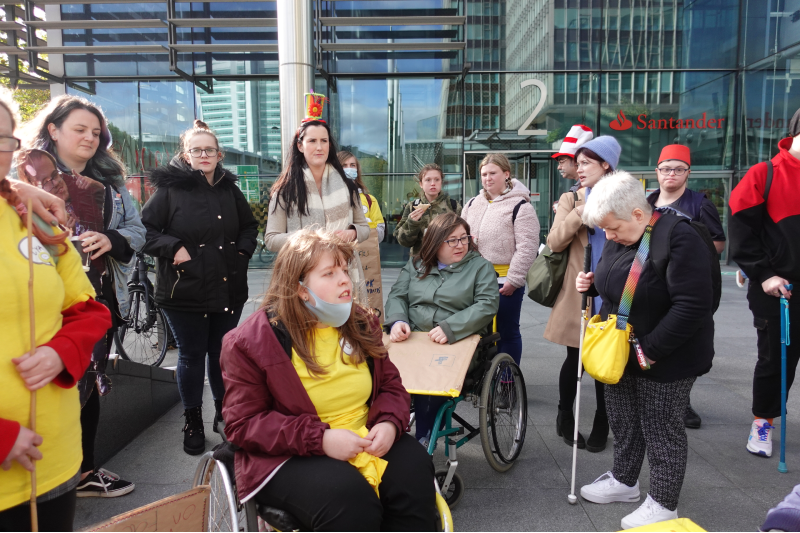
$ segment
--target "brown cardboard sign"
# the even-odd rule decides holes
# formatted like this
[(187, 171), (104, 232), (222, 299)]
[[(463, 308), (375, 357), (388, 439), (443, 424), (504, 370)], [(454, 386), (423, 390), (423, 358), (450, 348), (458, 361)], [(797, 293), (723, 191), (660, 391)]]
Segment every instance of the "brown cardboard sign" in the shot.
[(116, 516), (106, 521), (88, 528), (83, 531), (134, 532), (168, 532), (172, 531), (201, 532), (207, 531), (208, 522), (210, 487), (203, 485)]
[(426, 332), (412, 332), (405, 341), (395, 343), (390, 341), (388, 335), (383, 334), (383, 341), (388, 350), (390, 359), (398, 369), (405, 387), (409, 393), (453, 397), (459, 396), (471, 361), (480, 340), (480, 335), (474, 334), (451, 345), (432, 342)]
[(371, 228), (369, 238), (365, 241), (357, 245), (357, 248), (364, 275), (368, 299), (369, 306), (379, 312), (379, 318), (381, 325), (383, 322), (383, 311), (384, 313), (380, 258), (380, 254), (377, 229)]

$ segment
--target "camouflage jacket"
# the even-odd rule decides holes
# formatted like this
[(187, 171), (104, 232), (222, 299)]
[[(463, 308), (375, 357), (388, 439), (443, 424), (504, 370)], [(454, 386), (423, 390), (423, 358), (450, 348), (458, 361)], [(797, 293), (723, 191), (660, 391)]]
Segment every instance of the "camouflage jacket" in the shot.
[[(397, 226), (394, 233), (395, 237), (402, 246), (411, 248), (411, 256), (416, 255), (420, 250), (423, 236), (432, 219), (441, 214), (449, 212), (454, 212), (460, 215), (462, 207), (456, 200), (451, 200), (449, 196), (445, 192), (440, 192), (437, 198), (432, 202), (428, 202), (427, 198), (423, 196), (421, 199), (417, 199), (406, 204), (403, 211), (402, 217)], [(409, 214), (413, 211), (414, 205), (431, 203), (431, 205), (423, 215), (419, 221), (409, 220)]]

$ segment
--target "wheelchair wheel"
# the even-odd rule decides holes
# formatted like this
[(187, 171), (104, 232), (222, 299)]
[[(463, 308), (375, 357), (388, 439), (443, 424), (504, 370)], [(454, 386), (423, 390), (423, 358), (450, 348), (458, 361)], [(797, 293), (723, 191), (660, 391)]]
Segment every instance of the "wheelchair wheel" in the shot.
[(227, 470), (223, 464), (213, 459), (212, 452), (207, 452), (202, 459), (195, 477), (195, 485), (208, 485), (210, 489), (208, 520), (208, 532), (236, 532), (246, 530), (247, 523), (244, 506), (239, 503), (233, 484)]
[[(464, 483), (460, 475), (456, 472), (455, 472), (447, 491), (441, 493), (441, 494), (450, 510), (458, 504), (464, 493)], [(435, 478), (439, 487), (442, 487), (447, 475), (447, 469), (443, 469), (435, 472)]]
[(513, 465), (523, 446), (527, 424), (527, 397), (524, 379), (519, 368), (508, 354), (499, 354), (492, 360), (489, 370), (484, 378), (480, 399), (479, 422), (481, 441), (485, 456), (491, 467), (499, 472), (508, 471)]

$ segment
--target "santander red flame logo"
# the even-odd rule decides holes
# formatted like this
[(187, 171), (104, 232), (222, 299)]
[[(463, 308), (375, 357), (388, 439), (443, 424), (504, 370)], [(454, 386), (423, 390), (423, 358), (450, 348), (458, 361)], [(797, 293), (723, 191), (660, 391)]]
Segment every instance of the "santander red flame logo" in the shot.
[(632, 122), (626, 118), (624, 112), (620, 110), (617, 116), (617, 119), (610, 122), (609, 125), (611, 129), (619, 131), (626, 130), (632, 127)]

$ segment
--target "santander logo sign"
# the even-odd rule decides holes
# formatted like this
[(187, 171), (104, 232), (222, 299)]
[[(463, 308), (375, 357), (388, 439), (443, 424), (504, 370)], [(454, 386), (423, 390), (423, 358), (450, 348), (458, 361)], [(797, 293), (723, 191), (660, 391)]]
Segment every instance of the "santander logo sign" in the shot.
[[(649, 119), (645, 112), (636, 117), (637, 123), (635, 128), (641, 130), (648, 129), (722, 129), (725, 118), (713, 119), (715, 118), (707, 118), (707, 113), (703, 112), (702, 118), (696, 119), (677, 119), (673, 117), (658, 119)], [(626, 117), (623, 111), (620, 110), (615, 120), (610, 121), (609, 126), (612, 130), (621, 131), (627, 130), (633, 127), (633, 122)]]
[(632, 122), (626, 118), (624, 112), (620, 110), (617, 116), (617, 119), (610, 122), (609, 125), (613, 130), (620, 131), (626, 130), (632, 127)]

